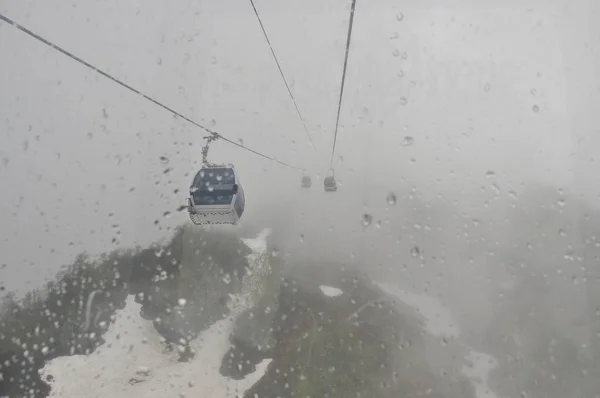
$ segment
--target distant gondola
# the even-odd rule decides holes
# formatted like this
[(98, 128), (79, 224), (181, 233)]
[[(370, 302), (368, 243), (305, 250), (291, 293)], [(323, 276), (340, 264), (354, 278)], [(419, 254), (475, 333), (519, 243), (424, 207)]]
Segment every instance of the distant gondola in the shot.
[(190, 196), (188, 200), (188, 210), (190, 218), (194, 224), (200, 225), (215, 224), (237, 224), (244, 211), (245, 205), (245, 199), (243, 189), (233, 165), (214, 165), (204, 164), (195, 176), (190, 189)]
[(311, 177), (309, 176), (303, 176), (301, 182), (301, 187), (304, 188), (309, 188), (312, 186)]
[(337, 191), (337, 186), (336, 181), (334, 176), (327, 176), (324, 180), (324, 188), (326, 192), (333, 192)]

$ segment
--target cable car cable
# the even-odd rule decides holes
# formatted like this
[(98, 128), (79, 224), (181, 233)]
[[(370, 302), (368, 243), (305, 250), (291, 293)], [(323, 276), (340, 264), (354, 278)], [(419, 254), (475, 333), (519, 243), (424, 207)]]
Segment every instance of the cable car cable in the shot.
[(352, 30), (355, 10), (356, 0), (352, 0), (350, 15), (349, 26), (347, 38), (344, 63), (340, 91), (337, 114), (336, 123), (334, 133), (334, 138), (331, 156), (330, 167), (331, 168), (333, 164), (333, 160), (335, 152), (340, 115), (341, 108), (344, 89), (347, 66), (349, 51), (351, 40)]
[(289, 86), (277, 57), (269, 39), (259, 14), (253, 0), (250, 0), (252, 7), (257, 18), (267, 43), (270, 49), (281, 76), (286, 87), (289, 95), (293, 103), (304, 129), (307, 136), (308, 137), (312, 147), (316, 152), (316, 148), (312, 139), (308, 131), (308, 129), (294, 97)]
[(0, 19), (39, 41), (56, 50), (100, 74), (105, 77), (135, 93), (190, 123), (195, 126), (208, 132), (213, 136), (215, 136), (227, 142), (264, 158), (275, 162), (287, 167), (302, 170), (302, 168), (292, 165), (261, 153), (236, 142), (229, 139), (196, 122), (136, 89), (80, 58), (47, 40), (0, 13)]

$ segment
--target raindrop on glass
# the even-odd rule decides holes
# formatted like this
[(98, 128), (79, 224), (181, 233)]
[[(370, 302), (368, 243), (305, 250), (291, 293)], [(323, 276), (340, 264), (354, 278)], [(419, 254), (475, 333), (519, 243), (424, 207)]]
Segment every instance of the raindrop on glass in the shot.
[(407, 98), (405, 97), (401, 97), (400, 99), (400, 103), (402, 106), (406, 106), (408, 102)]
[(404, 18), (404, 14), (400, 12), (400, 14), (399, 12), (396, 16), (397, 21), (399, 21), (399, 22), (403, 20)]
[(534, 96), (537, 94), (537, 90), (534, 88), (533, 87), (530, 91), (531, 95)]
[(159, 159), (162, 164), (168, 164), (170, 159), (165, 156), (160, 156), (160, 158)]
[(364, 227), (368, 227), (372, 222), (372, 215), (365, 213), (362, 217), (362, 223)]
[(393, 53), (392, 53), (394, 57), (398, 57), (400, 55), (400, 51), (398, 49), (394, 49)]
[(403, 140), (401, 143), (402, 146), (409, 146), (413, 145), (414, 141), (414, 138), (410, 136), (405, 136), (403, 139)]
[(397, 197), (396, 197), (395, 193), (391, 192), (389, 192), (386, 198), (387, 203), (390, 205), (395, 205), (397, 201)]
[(390, 35), (390, 39), (394, 40), (399, 38), (399, 34), (398, 32), (394, 32)]
[(566, 237), (566, 231), (562, 228), (560, 228), (558, 232), (560, 236), (564, 237), (565, 235)]
[(300, 234), (300, 243), (304, 243), (304, 234)]
[(484, 92), (488, 93), (489, 92), (491, 91), (491, 85), (490, 83), (486, 83), (484, 86)]
[(540, 109), (538, 105), (533, 105), (532, 109), (535, 113), (539, 112)]
[(179, 306), (183, 307), (184, 305), (185, 307), (187, 300), (183, 298), (179, 298), (178, 301)]
[(158, 65), (162, 65), (162, 59), (159, 55), (159, 58), (158, 56), (156, 62)]
[(414, 246), (411, 250), (410, 252), (413, 257), (418, 258), (420, 255), (420, 250), (418, 246)]
[(487, 178), (495, 176), (496, 172), (495, 174), (495, 171), (491, 170), (488, 170), (486, 173), (486, 177), (489, 177)]

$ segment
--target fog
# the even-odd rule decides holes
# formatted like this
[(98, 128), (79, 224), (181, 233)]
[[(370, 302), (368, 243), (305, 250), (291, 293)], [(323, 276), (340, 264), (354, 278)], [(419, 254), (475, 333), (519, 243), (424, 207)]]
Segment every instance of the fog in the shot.
[[(563, 307), (557, 320), (566, 334), (589, 344), (598, 320), (580, 321), (591, 313), (590, 288), (572, 281), (596, 281), (590, 265), (560, 264), (565, 253), (586, 245), (582, 218), (598, 206), (599, 190), (597, 150), (600, 146), (599, 116), (593, 104), (600, 103), (599, 29), (595, 25), (600, 5), (595, 1), (477, 2), (358, 1), (337, 145), (333, 164), (340, 188), (336, 194), (324, 194), (321, 180), (328, 172), (348, 21), (348, 2), (308, 0), (301, 2), (263, 0), (255, 2), (318, 151), (312, 150), (248, 1), (50, 2), (26, 0), (0, 3), (1, 13), (154, 98), (232, 140), (306, 170), (313, 178), (312, 190), (300, 190), (300, 173), (221, 141), (211, 145), (210, 160), (235, 163), (248, 198), (241, 229), (275, 228), (275, 242), (291, 263), (341, 261), (362, 264), (366, 271), (416, 291), (437, 295), (474, 334), (484, 334), (494, 309), (514, 280), (510, 261), (495, 254), (511, 248), (534, 250), (530, 260), (542, 269), (547, 261), (550, 273), (564, 272), (563, 288), (552, 298)], [(0, 162), (1, 286), (19, 294), (44, 283), (80, 252), (99, 253), (121, 246), (143, 245), (171, 234), (174, 227), (188, 221), (186, 212), (177, 211), (185, 202), (189, 182), (199, 166), (204, 132), (4, 23), (0, 23)], [(372, 222), (362, 222), (363, 213), (372, 216)], [(391, 191), (398, 199), (392, 203), (387, 199)], [(561, 227), (567, 238), (555, 237)]]

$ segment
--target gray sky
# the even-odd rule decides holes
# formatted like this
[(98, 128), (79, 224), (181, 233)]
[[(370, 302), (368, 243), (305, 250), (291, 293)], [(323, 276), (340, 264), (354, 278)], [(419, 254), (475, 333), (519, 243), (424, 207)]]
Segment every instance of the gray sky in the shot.
[[(599, 102), (598, 30), (592, 22), (600, 7), (592, 1), (512, 2), (438, 2), (358, 1), (335, 164), (337, 176), (346, 192), (364, 192), (377, 185), (399, 193), (413, 187), (427, 197), (444, 196), (482, 214), (481, 187), (492, 185), (485, 173), (493, 171), (502, 196), (536, 180), (587, 195), (588, 200), (597, 202), (600, 191), (594, 148), (599, 148), (598, 113), (591, 104)], [(1, 207), (3, 267), (0, 278), (10, 291), (37, 285), (83, 250), (98, 253), (116, 246), (111, 242), (118, 230), (121, 245), (142, 244), (169, 234), (167, 229), (187, 220), (187, 214), (173, 211), (184, 202), (189, 181), (199, 163), (203, 132), (7, 25), (0, 22), (0, 159)], [(315, 154), (308, 143), (248, 1), (242, 0), (169, 2), (161, 0), (126, 2), (0, 0), (1, 11), (30, 29), (186, 115), (250, 147), (308, 169), (322, 178), (328, 171), (347, 25), (349, 1), (256, 1), (264, 22), (319, 152)], [(246, 217), (256, 217), (256, 211), (278, 201), (305, 204), (306, 223), (337, 225), (339, 230), (359, 229), (359, 206), (365, 201), (373, 211), (385, 208), (385, 190), (372, 194), (342, 199), (358, 207), (340, 207), (340, 200), (322, 196), (321, 180), (315, 180), (311, 199), (291, 199), (297, 194), (300, 174), (221, 142), (211, 149), (211, 159), (236, 163), (248, 196)], [(408, 135), (414, 140), (411, 146), (402, 145)], [(170, 164), (162, 164), (158, 157), (167, 156)]]

